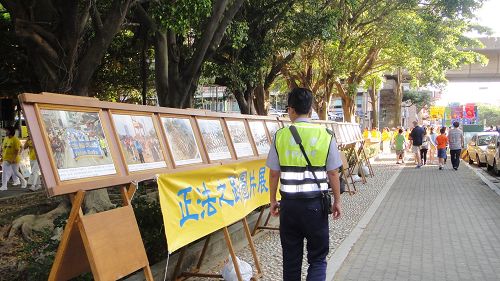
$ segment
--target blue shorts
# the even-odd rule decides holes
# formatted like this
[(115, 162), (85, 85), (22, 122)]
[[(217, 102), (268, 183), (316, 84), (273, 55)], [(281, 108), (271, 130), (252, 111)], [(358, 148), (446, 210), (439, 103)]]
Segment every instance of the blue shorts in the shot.
[(438, 149), (438, 158), (441, 158), (446, 159), (447, 157), (447, 153), (446, 155), (447, 149), (445, 148), (441, 148), (443, 149)]

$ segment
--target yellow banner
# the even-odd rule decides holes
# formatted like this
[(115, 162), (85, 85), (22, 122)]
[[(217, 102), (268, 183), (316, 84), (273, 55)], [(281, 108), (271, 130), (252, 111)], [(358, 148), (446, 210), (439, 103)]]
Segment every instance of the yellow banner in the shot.
[(431, 119), (442, 119), (444, 115), (445, 109), (445, 107), (443, 106), (431, 106), (429, 111)]
[(243, 218), (258, 207), (269, 203), (269, 171), (265, 166), (265, 160), (256, 160), (240, 163), (230, 164), (171, 174), (161, 174), (158, 179), (159, 195), (169, 252), (172, 252), (194, 241)]

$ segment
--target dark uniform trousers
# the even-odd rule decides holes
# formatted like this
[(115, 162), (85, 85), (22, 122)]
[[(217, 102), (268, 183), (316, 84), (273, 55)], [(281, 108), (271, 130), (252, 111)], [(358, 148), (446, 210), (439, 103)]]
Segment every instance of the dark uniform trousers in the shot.
[(280, 203), (280, 236), (283, 253), (283, 281), (300, 281), (303, 255), (303, 249), (304, 237), (307, 241), (307, 259), (309, 264), (307, 278), (308, 281), (324, 281), (326, 278), (326, 257), (329, 251), (329, 238), (328, 215), (322, 212), (321, 198), (315, 198), (311, 199), (282, 199)]

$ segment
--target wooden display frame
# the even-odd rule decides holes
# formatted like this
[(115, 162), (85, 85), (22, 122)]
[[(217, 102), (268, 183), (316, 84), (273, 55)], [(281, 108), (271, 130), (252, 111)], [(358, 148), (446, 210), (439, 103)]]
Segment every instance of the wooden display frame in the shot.
[(265, 122), (265, 126), (271, 138), (271, 145), (272, 145), (275, 133), (271, 133), (271, 129), (270, 131), (268, 124), (273, 123), (277, 125), (277, 129), (276, 131), (282, 128), (282, 123), (278, 121), (274, 120), (275, 121), (267, 120)]
[(95, 280), (116, 280), (139, 270), (143, 269), (146, 281), (153, 281), (152, 274), (131, 203), (132, 196), (136, 190), (136, 186), (132, 184), (127, 188), (122, 186), (121, 191), (124, 206), (104, 212), (88, 215), (84, 215), (81, 206), (84, 199), (85, 191), (81, 190), (71, 196), (72, 206), (67, 223), (60, 242), (48, 280), (51, 281), (68, 280), (87, 272), (91, 271)]
[[(230, 138), (228, 130), (225, 125), (226, 125), (222, 120), (222, 119), (214, 117), (195, 117), (197, 125), (198, 132), (197, 132), (202, 140), (203, 147), (208, 159), (209, 163), (213, 163), (219, 161), (235, 160), (237, 158), (236, 157), (233, 144), (231, 138)], [(221, 131), (224, 137), (225, 142), (229, 153), (229, 157), (225, 158), (213, 159), (210, 158), (210, 153), (208, 150), (207, 144), (203, 137), (203, 135), (202, 130), (200, 125), (200, 121), (213, 121), (218, 122), (221, 128)]]
[(266, 125), (264, 120), (247, 120), (250, 131), (251, 131), (250, 136), (252, 139), (256, 149), (259, 156), (266, 154), (267, 153), (260, 153), (260, 151), (258, 149), (257, 143), (254, 135), (252, 132), (252, 126), (249, 124), (252, 123), (257, 123), (262, 125), (263, 131), (267, 138), (267, 142), (269, 147), (270, 148), (272, 144), (272, 138), (269, 133)]
[[(104, 180), (112, 178), (116, 176), (120, 176), (121, 174), (116, 164), (116, 160), (119, 156), (115, 148), (110, 145), (111, 133), (109, 128), (105, 127), (106, 122), (103, 122), (107, 117), (105, 113), (101, 110), (96, 108), (87, 108), (75, 106), (56, 106), (48, 104), (36, 104), (35, 106), (36, 112), (35, 112), (38, 125), (43, 134), (40, 134), (43, 144), (44, 149), (48, 152), (51, 157), (48, 157), (48, 162), (53, 172), (53, 179), (58, 186), (63, 186), (71, 184), (77, 184), (90, 181), (93, 181), (93, 178), (98, 178)], [(91, 177), (85, 177), (74, 179), (62, 180), (60, 176), (59, 171), (55, 162), (55, 155), (50, 144), (50, 140), (46, 133), (47, 129), (44, 121), (42, 117), (42, 111), (45, 110), (73, 112), (95, 113), (98, 115), (100, 124), (109, 149), (111, 160), (115, 170), (114, 174), (103, 175)], [(41, 167), (42, 171), (48, 169), (48, 166)], [(44, 180), (46, 174), (44, 172)]]
[[(257, 117), (235, 114), (210, 113), (203, 110), (165, 108), (149, 106), (116, 103), (100, 101), (94, 98), (63, 95), (48, 93), (40, 94), (21, 94), (20, 97), (27, 122), (37, 153), (37, 157), (44, 175), (43, 179), (49, 196), (75, 193), (80, 189), (89, 190), (125, 184), (135, 181), (140, 181), (154, 178), (157, 173), (169, 173), (194, 169), (204, 166), (210, 166), (237, 161), (233, 156), (229, 159), (218, 161), (209, 161), (203, 146), (196, 119), (205, 117), (221, 120), (223, 130), (227, 130), (221, 118), (229, 117), (247, 120), (248, 118), (255, 119), (277, 121), (276, 118), (264, 116)], [(48, 154), (44, 138), (44, 133), (39, 122), (39, 105), (46, 106), (62, 110), (74, 107), (81, 111), (96, 111), (101, 110), (100, 117), (103, 129), (105, 131), (109, 149), (112, 154), (116, 175), (89, 179), (63, 182), (56, 180), (57, 170), (50, 163), (53, 158), (52, 154)], [(111, 112), (125, 112), (132, 115), (153, 115), (153, 120), (163, 133), (158, 133), (165, 161), (168, 165), (164, 169), (152, 170), (144, 170), (140, 172), (129, 172), (123, 159), (117, 138), (114, 132)], [(202, 160), (203, 162), (179, 165), (175, 164), (162, 123), (161, 117), (172, 118), (188, 118), (192, 128)], [(225, 139), (231, 152), (232, 141)], [(259, 159), (263, 157), (255, 156), (247, 159)]]
[[(196, 277), (213, 278), (222, 279), (222, 274), (213, 274), (200, 272), (204, 259), (212, 234), (205, 236), (205, 242), (197, 263), (196, 267), (187, 272), (179, 272), (184, 259), (187, 246), (183, 247), (180, 251), (179, 259), (177, 261), (173, 276), (176, 281), (186, 280), (192, 277)], [(257, 275), (254, 275), (252, 279), (254, 280), (263, 276), (263, 273), (261, 268), (259, 259), (256, 252), (246, 217), (245, 217), (239, 221), (243, 224), (243, 228), (253, 257), (255, 266), (257, 271)], [(231, 257), (238, 281), (244, 281), (242, 277), (238, 262), (230, 236), (228, 228), (229, 226), (222, 228), (227, 248)]]
[[(166, 151), (168, 155), (171, 160), (172, 165), (174, 168), (195, 166), (206, 164), (208, 164), (208, 160), (207, 156), (203, 151), (201, 136), (197, 132), (198, 130), (196, 121), (193, 116), (179, 115), (171, 115), (159, 114), (159, 118), (161, 126), (161, 130), (163, 135), (163, 137), (166, 143)], [(163, 123), (163, 118), (181, 119), (188, 120), (190, 127), (191, 131), (192, 129), (194, 139), (196, 143), (197, 148), (201, 158), (201, 162), (197, 162), (182, 164), (177, 164), (170, 143), (167, 133), (166, 129)]]
[[(113, 129), (115, 136), (118, 141), (120, 153), (123, 163), (125, 163), (125, 167), (128, 174), (137, 174), (156, 173), (160, 173), (162, 170), (173, 167), (172, 163), (170, 163), (168, 155), (166, 152), (167, 147), (162, 138), (162, 130), (161, 128), (162, 124), (158, 125), (158, 119), (156, 115), (149, 113), (141, 114), (140, 112), (122, 111), (109, 110), (108, 113), (110, 115), (111, 125)], [(150, 117), (158, 140), (159, 145), (161, 149), (161, 154), (163, 158), (163, 162), (165, 163), (165, 167), (147, 169), (143, 169), (135, 171), (131, 171), (127, 162), (124, 149), (119, 137), (117, 129), (117, 125), (113, 115), (133, 116)]]
[[(258, 156), (257, 148), (256, 147), (254, 142), (252, 142), (251, 132), (249, 126), (247, 119), (242, 118), (238, 118), (231, 117), (227, 118), (223, 118), (224, 125), (227, 129), (230, 139), (231, 139), (232, 149), (234, 149), (234, 154), (237, 160), (244, 159), (246, 159)], [(246, 136), (248, 143), (250, 146), (252, 151), (252, 155), (247, 155), (239, 156), (237, 151), (236, 146), (233, 140), (233, 136), (232, 136), (230, 127), (228, 122), (240, 122), (243, 124), (245, 131)]]
[(265, 221), (263, 225), (260, 225), (260, 223), (262, 219), (262, 217), (265, 211), (270, 205), (266, 205), (268, 206), (261, 206), (261, 209), (260, 209), (258, 218), (254, 226), (254, 228), (252, 232), (252, 236), (255, 236), (259, 230), (278, 230), (279, 232), (279, 227), (277, 227), (269, 226), (269, 222), (272, 215), (271, 212), (270, 208), (269, 207), (269, 211)]

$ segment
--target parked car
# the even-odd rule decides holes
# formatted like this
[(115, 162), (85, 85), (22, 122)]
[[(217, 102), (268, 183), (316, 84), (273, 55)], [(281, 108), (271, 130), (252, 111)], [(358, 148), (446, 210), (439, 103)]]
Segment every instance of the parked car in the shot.
[(496, 175), (500, 175), (500, 136), (495, 136), (487, 147), (486, 154), (487, 164), (488, 170), (493, 170), (493, 171)]
[(344, 114), (340, 113), (329, 112), (328, 115), (328, 119), (333, 121), (342, 122), (343, 120), (343, 115)]
[(479, 167), (486, 163), (486, 150), (488, 145), (492, 140), (498, 136), (498, 132), (479, 132), (473, 136), (467, 145), (467, 151), (469, 158), (469, 164), (473, 164), (475, 161)]
[(285, 117), (287, 116), (287, 112), (277, 110), (273, 108), (270, 108), (268, 112), (268, 115), (281, 117)]

